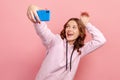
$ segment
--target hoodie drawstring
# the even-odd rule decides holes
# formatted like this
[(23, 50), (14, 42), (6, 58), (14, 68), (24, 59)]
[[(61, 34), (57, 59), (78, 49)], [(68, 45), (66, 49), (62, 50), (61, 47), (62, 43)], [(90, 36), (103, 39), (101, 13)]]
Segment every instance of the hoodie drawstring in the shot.
[(70, 72), (72, 68), (72, 58), (74, 50), (75, 49), (73, 49), (70, 59)]
[(67, 69), (68, 59), (67, 55), (68, 57), (68, 42), (66, 40), (66, 71)]
[[(66, 69), (67, 71), (68, 59), (68, 41), (66, 41)], [(74, 47), (70, 57), (70, 72), (72, 68), (72, 55), (73, 57)]]

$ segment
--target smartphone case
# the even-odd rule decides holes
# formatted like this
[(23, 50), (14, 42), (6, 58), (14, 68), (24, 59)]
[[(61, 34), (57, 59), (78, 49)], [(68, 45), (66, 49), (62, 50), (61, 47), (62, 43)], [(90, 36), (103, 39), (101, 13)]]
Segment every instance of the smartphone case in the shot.
[(43, 21), (50, 21), (50, 10), (38, 10), (37, 13), (38, 15), (40, 20)]

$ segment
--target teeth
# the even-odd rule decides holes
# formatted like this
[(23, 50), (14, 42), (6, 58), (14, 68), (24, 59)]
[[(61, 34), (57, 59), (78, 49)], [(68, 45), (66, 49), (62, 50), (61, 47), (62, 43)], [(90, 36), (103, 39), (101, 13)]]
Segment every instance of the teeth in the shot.
[(72, 33), (70, 34), (69, 32), (68, 35), (72, 35)]
[(72, 36), (74, 34), (68, 34), (68, 36)]

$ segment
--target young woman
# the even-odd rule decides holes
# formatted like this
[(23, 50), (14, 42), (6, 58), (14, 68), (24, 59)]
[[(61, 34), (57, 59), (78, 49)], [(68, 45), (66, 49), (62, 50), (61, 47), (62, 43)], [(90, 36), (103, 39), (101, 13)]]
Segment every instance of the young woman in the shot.
[[(94, 26), (89, 22), (89, 15), (86, 13), (82, 13), (81, 17), (80, 19), (76, 18), (72, 18), (67, 21), (64, 26), (63, 30), (62, 30), (60, 35), (58, 34), (53, 34), (48, 28), (46, 23), (40, 21), (36, 12), (36, 10), (39, 10), (38, 6), (32, 5), (28, 7), (27, 15), (29, 19), (33, 22), (37, 33), (40, 37), (42, 39), (43, 43), (47, 49), (47, 53), (45, 58), (44, 59), (43, 64), (42, 62), (41, 67), (36, 78), (36, 80), (74, 80), (74, 78), (76, 71), (78, 67), (79, 62), (81, 58), (89, 53), (94, 50), (98, 48), (103, 45), (106, 41), (106, 40), (101, 32)], [(92, 40), (86, 43), (84, 43), (84, 41), (86, 36), (85, 29), (92, 35)], [(34, 19), (34, 17), (35, 15), (36, 19)]]

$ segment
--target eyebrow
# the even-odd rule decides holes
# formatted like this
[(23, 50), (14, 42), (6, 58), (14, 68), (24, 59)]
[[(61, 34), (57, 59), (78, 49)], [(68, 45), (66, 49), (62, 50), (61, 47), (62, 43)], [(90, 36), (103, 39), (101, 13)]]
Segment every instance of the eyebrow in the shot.
[[(70, 24), (65, 25), (68, 26), (70, 26)], [(72, 26), (76, 26), (78, 25), (74, 25)]]

